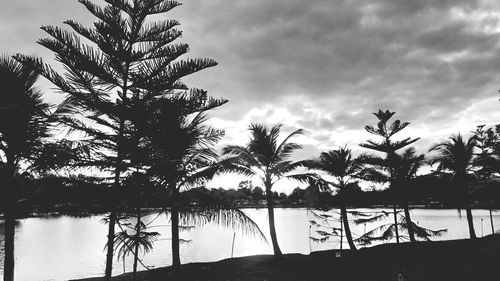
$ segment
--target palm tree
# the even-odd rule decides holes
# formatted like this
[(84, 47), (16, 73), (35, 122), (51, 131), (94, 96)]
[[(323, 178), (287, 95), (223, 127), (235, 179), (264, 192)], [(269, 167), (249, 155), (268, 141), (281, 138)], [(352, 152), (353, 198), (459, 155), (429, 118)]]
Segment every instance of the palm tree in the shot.
[(160, 234), (157, 232), (149, 232), (145, 231), (147, 227), (145, 223), (141, 221), (141, 213), (140, 208), (138, 208), (137, 215), (137, 221), (133, 229), (133, 233), (129, 234), (127, 230), (123, 230), (120, 232), (116, 233), (114, 246), (117, 251), (117, 258), (121, 258), (123, 259), (130, 254), (134, 254), (134, 259), (132, 280), (135, 281), (137, 276), (137, 270), (139, 259), (139, 252), (141, 251), (145, 254), (149, 253), (153, 247), (153, 242), (157, 240), (157, 238)]
[(301, 129), (295, 131), (288, 135), (280, 142), (278, 142), (282, 125), (276, 125), (269, 128), (261, 124), (251, 124), (249, 128), (251, 135), (249, 143), (245, 146), (230, 145), (223, 148), (223, 159), (221, 163), (225, 172), (231, 172), (240, 174), (251, 177), (258, 177), (261, 181), (265, 188), (267, 204), (270, 233), (274, 255), (281, 258), (282, 254), (279, 246), (275, 227), (274, 208), (274, 204), (272, 196), (272, 187), (278, 181), (285, 178), (301, 181), (307, 181), (314, 178), (313, 174), (305, 173), (301, 173), (291, 174), (291, 172), (302, 166), (302, 162), (294, 162), (289, 160), (292, 153), (301, 148), (301, 145), (289, 141), (293, 137), (304, 133)]
[(469, 185), (474, 179), (474, 171), (477, 167), (475, 164), (475, 155), (474, 151), (478, 142), (474, 136), (466, 140), (459, 134), (452, 136), (447, 140), (432, 146), (429, 151), (437, 153), (431, 160), (430, 164), (437, 164), (437, 172), (447, 172), (451, 174), (450, 182), (456, 186), (463, 199), (463, 203), (465, 206), (470, 236), (471, 239), (477, 238), (474, 230), (473, 219), (468, 192)]
[(23, 172), (28, 170), (40, 155), (44, 145), (48, 140), (50, 128), (50, 106), (42, 100), (42, 94), (33, 86), (39, 76), (34, 70), (24, 66), (8, 56), (4, 55), (0, 57), (0, 82), (2, 86), (0, 90), (0, 158), (1, 181), (3, 186), (1, 196), (5, 222), (5, 238), (4, 281), (14, 281), (14, 238), (17, 200), (19, 199), (17, 194), (16, 183), (22, 176)]
[(345, 147), (342, 147), (335, 150), (321, 153), (318, 159), (304, 161), (304, 166), (310, 169), (317, 170), (324, 173), (329, 176), (333, 177), (334, 181), (326, 181), (327, 185), (332, 187), (337, 190), (340, 198), (341, 220), (344, 227), (346, 238), (351, 249), (356, 251), (356, 247), (354, 243), (350, 229), (345, 200), (343, 197), (347, 186), (352, 183), (361, 170), (362, 168), (362, 164), (359, 158), (354, 158), (352, 155), (351, 150)]
[[(72, 20), (64, 21), (73, 31), (51, 26), (41, 27), (50, 36), (37, 42), (55, 53), (57, 61), (63, 64), (67, 72), (62, 76), (39, 59), (25, 56), (17, 56), (18, 60), (35, 67), (62, 92), (66, 95), (66, 99), (60, 109), (68, 114), (61, 120), (74, 131), (83, 132), (83, 139), (89, 139), (93, 145), (102, 147), (93, 156), (92, 161), (85, 161), (82, 165), (98, 168), (106, 173), (106, 177), (112, 179), (111, 188), (114, 192), (122, 191), (122, 182), (130, 171), (130, 157), (135, 156), (137, 138), (133, 137), (136, 130), (135, 125), (131, 120), (134, 113), (131, 107), (136, 102), (171, 96), (189, 90), (181, 80), (185, 76), (216, 65), (215, 61), (203, 58), (193, 59), (178, 59), (189, 51), (188, 44), (173, 42), (183, 34), (175, 28), (180, 24), (174, 20), (158, 20), (157, 14), (163, 14), (180, 5), (176, 0), (148, 0), (140, 1), (106, 0), (106, 5), (102, 7), (89, 0), (78, 0), (97, 20), (92, 27), (88, 28)], [(112, 196), (109, 200), (109, 221), (107, 237), (107, 246), (105, 280), (110, 281), (112, 273), (114, 235), (118, 209), (117, 196)]]
[[(398, 186), (398, 177), (396, 169), (397, 162), (394, 160), (398, 158), (397, 151), (419, 140), (419, 138), (412, 138), (408, 137), (398, 141), (393, 141), (393, 136), (408, 126), (410, 122), (402, 122), (396, 119), (391, 125), (387, 124), (395, 113), (388, 110), (384, 111), (380, 110), (376, 113), (372, 113), (377, 117), (378, 121), (376, 126), (365, 125), (365, 131), (382, 138), (380, 142), (369, 140), (365, 143), (359, 145), (363, 147), (386, 154), (382, 157), (374, 155), (363, 155), (365, 163), (371, 167), (366, 170), (365, 174), (365, 178), (369, 180), (381, 182), (381, 179), (388, 179), (389, 187), (394, 193), (398, 193), (400, 189)], [(396, 242), (399, 243), (399, 236), (397, 212), (397, 202), (398, 194), (396, 194), (393, 206), (394, 222), (394, 227)], [(409, 226), (412, 225), (409, 216), (406, 219)], [(386, 174), (380, 179), (379, 174)]]

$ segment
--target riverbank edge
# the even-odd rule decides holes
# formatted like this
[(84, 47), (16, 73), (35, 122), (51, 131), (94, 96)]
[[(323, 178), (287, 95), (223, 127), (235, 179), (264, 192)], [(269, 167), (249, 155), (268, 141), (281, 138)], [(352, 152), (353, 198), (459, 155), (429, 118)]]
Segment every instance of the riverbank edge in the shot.
[[(169, 266), (138, 272), (138, 280), (158, 281), (163, 280), (209, 281), (236, 280), (248, 281), (263, 280), (361, 280), (383, 281), (390, 280), (496, 280), (491, 277), (500, 278), (500, 233), (473, 240), (468, 239), (395, 244), (385, 244), (367, 248), (363, 248), (355, 252), (348, 250), (333, 250), (314, 252), (308, 255), (296, 254), (285, 254), (282, 259), (277, 259), (271, 255), (260, 255), (225, 259), (217, 262), (191, 263), (182, 265), (176, 270)], [(131, 280), (131, 272), (113, 277), (112, 281), (120, 281)], [(101, 281), (102, 277), (78, 279), (72, 281)]]
[[(42, 211), (22, 216), (17, 219), (35, 218), (53, 216), (61, 216), (88, 217), (98, 215), (105, 215), (110, 212), (104, 211), (90, 211), (86, 210), (78, 211), (55, 210), (51, 211)], [(410, 209), (450, 210), (458, 210), (463, 208), (444, 206), (410, 205)], [(316, 208), (305, 205), (281, 205), (273, 207), (276, 209), (300, 209), (321, 210), (321, 208)], [(392, 209), (393, 205), (374, 205), (372, 206), (348, 206), (347, 209)], [(250, 206), (238, 206), (237, 208), (241, 210), (250, 209), (267, 209), (267, 206), (263, 205), (254, 205)], [(489, 208), (485, 206), (476, 206), (471, 209), (474, 210), (491, 210), (495, 212), (500, 210), (500, 207), (496, 208)], [(166, 208), (143, 208), (142, 210), (146, 212), (159, 212), (164, 210)], [(331, 206), (330, 210), (338, 209), (341, 207)], [(0, 221), (3, 221), (3, 213), (0, 212)], [(131, 210), (130, 213), (137, 211), (135, 210)]]

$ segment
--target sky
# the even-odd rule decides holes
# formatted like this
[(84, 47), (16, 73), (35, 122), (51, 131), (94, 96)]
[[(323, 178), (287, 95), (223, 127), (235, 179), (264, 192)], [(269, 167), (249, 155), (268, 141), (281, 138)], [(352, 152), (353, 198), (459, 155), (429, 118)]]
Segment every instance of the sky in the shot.
[[(190, 44), (189, 57), (208, 57), (216, 60), (220, 65), (193, 75), (185, 80), (190, 86), (206, 89), (213, 96), (227, 98), (230, 102), (210, 114), (212, 124), (226, 130), (226, 135), (218, 147), (228, 144), (245, 144), (248, 139), (248, 125), (252, 122), (271, 124), (282, 123), (285, 134), (302, 127), (306, 133), (294, 140), (305, 147), (293, 157), (297, 159), (316, 157), (320, 152), (346, 145), (358, 153), (367, 152), (357, 145), (372, 137), (363, 130), (364, 124), (375, 124), (375, 117), (371, 114), (379, 109), (395, 111), (395, 118), (412, 123), (399, 136), (422, 137), (415, 145), (420, 152), (426, 152), (431, 145), (459, 132), (467, 134), (480, 124), (492, 125), (500, 122), (500, 105), (498, 91), (500, 87), (500, 1), (446, 0), (344, 0), (185, 0), (182, 5), (164, 15), (165, 19), (177, 19), (181, 24), (180, 28), (184, 33), (180, 41)], [(34, 43), (45, 36), (40, 25), (62, 25), (62, 20), (73, 19), (89, 25), (94, 19), (76, 0), (0, 0), (0, 52), (37, 54), (52, 64), (53, 53)], [(233, 187), (242, 179), (225, 177), (214, 181), (211, 186)], [(57, 97), (50, 93), (50, 87), (42, 82), (40, 87), (47, 89), (47, 99), (57, 101)], [(278, 191), (289, 192), (295, 185), (288, 183), (278, 187)]]

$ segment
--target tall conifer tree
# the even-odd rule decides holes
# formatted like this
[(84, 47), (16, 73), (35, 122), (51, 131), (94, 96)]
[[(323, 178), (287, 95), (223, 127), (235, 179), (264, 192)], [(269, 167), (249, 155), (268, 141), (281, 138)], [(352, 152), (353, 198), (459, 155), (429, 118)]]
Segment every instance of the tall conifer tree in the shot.
[[(162, 0), (104, 0), (107, 4), (103, 7), (95, 4), (88, 0), (78, 0), (89, 12), (97, 18), (92, 27), (86, 27), (77, 22), (70, 20), (64, 22), (72, 31), (52, 26), (41, 26), (50, 37), (38, 40), (38, 43), (54, 52), (56, 60), (64, 66), (65, 72), (63, 76), (37, 58), (18, 56), (18, 60), (34, 66), (66, 95), (66, 99), (59, 110), (68, 114), (60, 119), (74, 130), (84, 132), (93, 144), (101, 148), (100, 152), (95, 154), (92, 161), (87, 161), (85, 165), (96, 167), (108, 172), (112, 181), (112, 188), (115, 193), (120, 190), (122, 180), (129, 172), (133, 155), (137, 148), (137, 140), (134, 136), (136, 130), (133, 120), (134, 108), (147, 100), (183, 94), (190, 89), (180, 80), (184, 77), (206, 68), (215, 66), (216, 62), (210, 59), (179, 59), (188, 52), (188, 44), (173, 42), (183, 34), (176, 28), (180, 23), (175, 20), (160, 20), (151, 16), (165, 13), (180, 5), (178, 1)], [(109, 202), (110, 207), (105, 278), (110, 281), (112, 272), (113, 244), (117, 214), (116, 194)], [(194, 94), (201, 91), (194, 89)]]
[[(364, 162), (372, 167), (365, 170), (365, 175), (367, 179), (375, 181), (384, 181), (389, 183), (389, 187), (392, 191), (394, 196), (393, 210), (394, 220), (394, 230), (397, 244), (401, 238), (399, 237), (397, 213), (398, 206), (401, 202), (401, 180), (402, 176), (398, 173), (401, 169), (399, 159), (402, 159), (396, 152), (420, 139), (408, 137), (398, 141), (393, 140), (393, 136), (408, 126), (410, 122), (403, 122), (396, 120), (390, 124), (387, 124), (395, 113), (388, 110), (385, 111), (379, 110), (375, 115), (378, 121), (376, 126), (366, 125), (365, 130), (370, 133), (381, 138), (381, 141), (375, 141), (371, 140), (359, 145), (365, 148), (377, 151), (383, 153), (382, 157), (374, 155), (364, 157)], [(409, 211), (405, 211), (406, 225), (411, 242), (415, 241), (414, 231), (409, 213)]]

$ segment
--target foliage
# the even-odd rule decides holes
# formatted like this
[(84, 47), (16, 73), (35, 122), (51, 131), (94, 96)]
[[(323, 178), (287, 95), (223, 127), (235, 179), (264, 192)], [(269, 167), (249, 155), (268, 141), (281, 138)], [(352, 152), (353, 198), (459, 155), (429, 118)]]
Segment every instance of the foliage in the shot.
[[(396, 227), (398, 227), (399, 233), (403, 232), (408, 229), (408, 222), (402, 211), (397, 211), (398, 219), (398, 224), (390, 223), (383, 223), (368, 231), (356, 239), (356, 242), (362, 245), (369, 245), (375, 242), (389, 241), (395, 237), (396, 231)], [(416, 237), (427, 241), (431, 241), (431, 237), (439, 237), (447, 233), (447, 229), (433, 230), (423, 227), (411, 222)], [(383, 211), (379, 212), (375, 212), (368, 217), (364, 213), (363, 217), (355, 220), (355, 224), (360, 224), (373, 223), (386, 220), (393, 214), (390, 212)], [(409, 237), (404, 235), (400, 235), (400, 239), (404, 241), (409, 239)]]
[[(116, 254), (117, 258), (124, 258), (131, 254), (136, 255), (135, 250), (137, 246), (144, 254), (149, 253), (153, 247), (153, 242), (155, 242), (160, 234), (157, 232), (149, 232), (145, 231), (148, 227), (141, 221), (137, 222), (138, 226), (133, 227), (130, 234), (126, 229), (116, 233), (115, 238), (115, 242), (114, 247), (118, 250)], [(139, 229), (139, 232), (136, 230)]]

